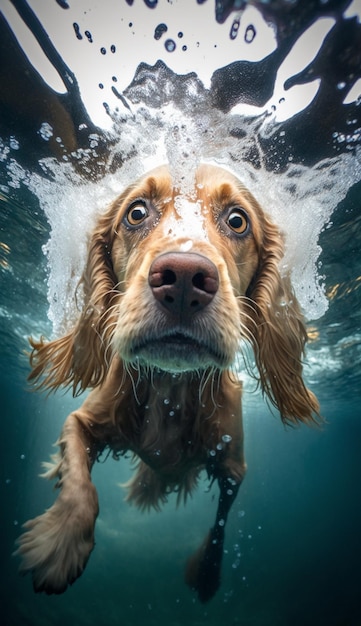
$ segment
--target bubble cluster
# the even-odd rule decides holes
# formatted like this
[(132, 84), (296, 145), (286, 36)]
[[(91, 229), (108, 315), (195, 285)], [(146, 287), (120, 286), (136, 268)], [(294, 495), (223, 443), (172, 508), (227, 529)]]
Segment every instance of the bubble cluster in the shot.
[(49, 140), (53, 135), (53, 129), (51, 125), (47, 122), (43, 122), (40, 127), (39, 131), (39, 134), (44, 141), (49, 141)]

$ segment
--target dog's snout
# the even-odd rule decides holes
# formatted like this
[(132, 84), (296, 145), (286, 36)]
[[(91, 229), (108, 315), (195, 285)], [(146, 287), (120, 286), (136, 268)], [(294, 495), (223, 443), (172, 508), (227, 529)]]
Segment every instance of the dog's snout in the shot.
[(209, 304), (218, 290), (219, 282), (218, 271), (213, 262), (201, 254), (176, 252), (162, 254), (154, 260), (149, 270), (149, 283), (155, 299), (173, 314), (187, 315), (195, 313)]

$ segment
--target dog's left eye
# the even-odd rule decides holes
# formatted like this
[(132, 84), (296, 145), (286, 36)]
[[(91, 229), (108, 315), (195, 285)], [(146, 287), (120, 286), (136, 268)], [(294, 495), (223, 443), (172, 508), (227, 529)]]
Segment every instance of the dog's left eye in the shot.
[(236, 207), (238, 208), (233, 208), (230, 212), (228, 217), (226, 221), (228, 225), (236, 234), (243, 235), (247, 233), (249, 229), (249, 219), (247, 213), (243, 209)]
[(135, 226), (139, 225), (148, 217), (149, 213), (148, 209), (144, 202), (140, 201), (136, 201), (128, 209), (126, 215), (126, 220), (130, 226)]

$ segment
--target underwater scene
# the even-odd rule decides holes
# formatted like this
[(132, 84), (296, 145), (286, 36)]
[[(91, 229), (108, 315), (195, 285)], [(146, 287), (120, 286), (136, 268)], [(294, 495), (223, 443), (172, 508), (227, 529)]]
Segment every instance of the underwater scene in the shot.
[[(361, 626), (361, 271), (361, 1), (357, 0), (122, 0), (0, 0), (0, 384), (2, 421), (0, 479), (1, 500), (0, 619), (4, 626), (116, 625), (143, 626)], [(238, 178), (284, 235), (285, 252), (279, 266), (280, 276), (289, 276), (306, 322), (307, 343), (302, 362), (305, 385), (318, 397), (322, 421), (288, 425), (260, 387), (251, 331), (241, 339), (231, 373), (243, 383), (242, 409), (247, 473), (227, 518), (220, 585), (214, 596), (203, 602), (184, 580), (187, 560), (200, 546), (216, 515), (220, 488), (205, 469), (185, 504), (168, 491), (160, 510), (143, 511), (125, 500), (124, 484), (135, 474), (132, 452), (116, 455), (106, 448), (94, 464), (91, 478), (100, 498), (94, 548), (83, 572), (63, 593), (35, 593), (31, 573), (21, 576), (19, 554), (14, 555), (23, 524), (51, 507), (58, 493), (54, 483), (41, 477), (67, 416), (81, 405), (89, 391), (73, 398), (72, 389), (37, 390), (29, 383), (29, 337), (53, 340), (73, 331), (86, 296), (79, 285), (85, 267), (89, 234), (115, 198), (142, 175), (165, 162), (182, 197), (191, 197), (197, 168), (203, 163), (223, 168)], [(180, 221), (187, 234), (201, 228), (185, 215)], [(225, 325), (229, 311), (219, 311), (219, 333)]]

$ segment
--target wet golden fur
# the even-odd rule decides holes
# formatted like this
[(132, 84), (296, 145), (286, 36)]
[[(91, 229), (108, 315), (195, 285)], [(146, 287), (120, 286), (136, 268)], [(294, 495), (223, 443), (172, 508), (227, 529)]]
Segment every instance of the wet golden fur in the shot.
[[(315, 396), (306, 388), (302, 378), (302, 358), (307, 337), (303, 318), (288, 277), (280, 274), (279, 265), (283, 255), (283, 240), (279, 231), (246, 188), (228, 171), (203, 164), (196, 172), (195, 196), (181, 200), (183, 209), (179, 209), (179, 191), (174, 188), (167, 167), (158, 168), (127, 188), (99, 220), (89, 242), (88, 258), (82, 280), (85, 298), (83, 310), (74, 329), (62, 338), (49, 342), (32, 340), (31, 380), (50, 389), (71, 385), (75, 394), (94, 388), (81, 407), (67, 418), (59, 441), (60, 453), (46, 472), (49, 478), (58, 478), (59, 497), (46, 513), (28, 522), (17, 552), (23, 557), (22, 571), (32, 571), (35, 590), (60, 593), (82, 573), (94, 543), (94, 526), (98, 510), (97, 495), (89, 477), (92, 465), (105, 448), (109, 448), (116, 457), (130, 450), (139, 461), (137, 472), (128, 485), (128, 499), (142, 508), (159, 507), (173, 490), (183, 499), (194, 490), (200, 471), (205, 468), (210, 478), (218, 480), (221, 494), (216, 520), (204, 545), (189, 562), (186, 580), (204, 602), (218, 589), (226, 517), (245, 473), (241, 404), (241, 385), (231, 372), (241, 339), (252, 345), (262, 390), (278, 410), (284, 423), (311, 422), (317, 420), (319, 407)], [(178, 258), (200, 259), (216, 270), (217, 285), (209, 296), (209, 287), (200, 289), (210, 301), (194, 313), (173, 315), (158, 301), (150, 278), (153, 261), (175, 253)], [(229, 217), (235, 206), (248, 219), (247, 231), (239, 233), (231, 227)], [(138, 205), (147, 207), (147, 217), (133, 225), (128, 220), (130, 208)], [(179, 336), (184, 336), (185, 346), (180, 345)]]

